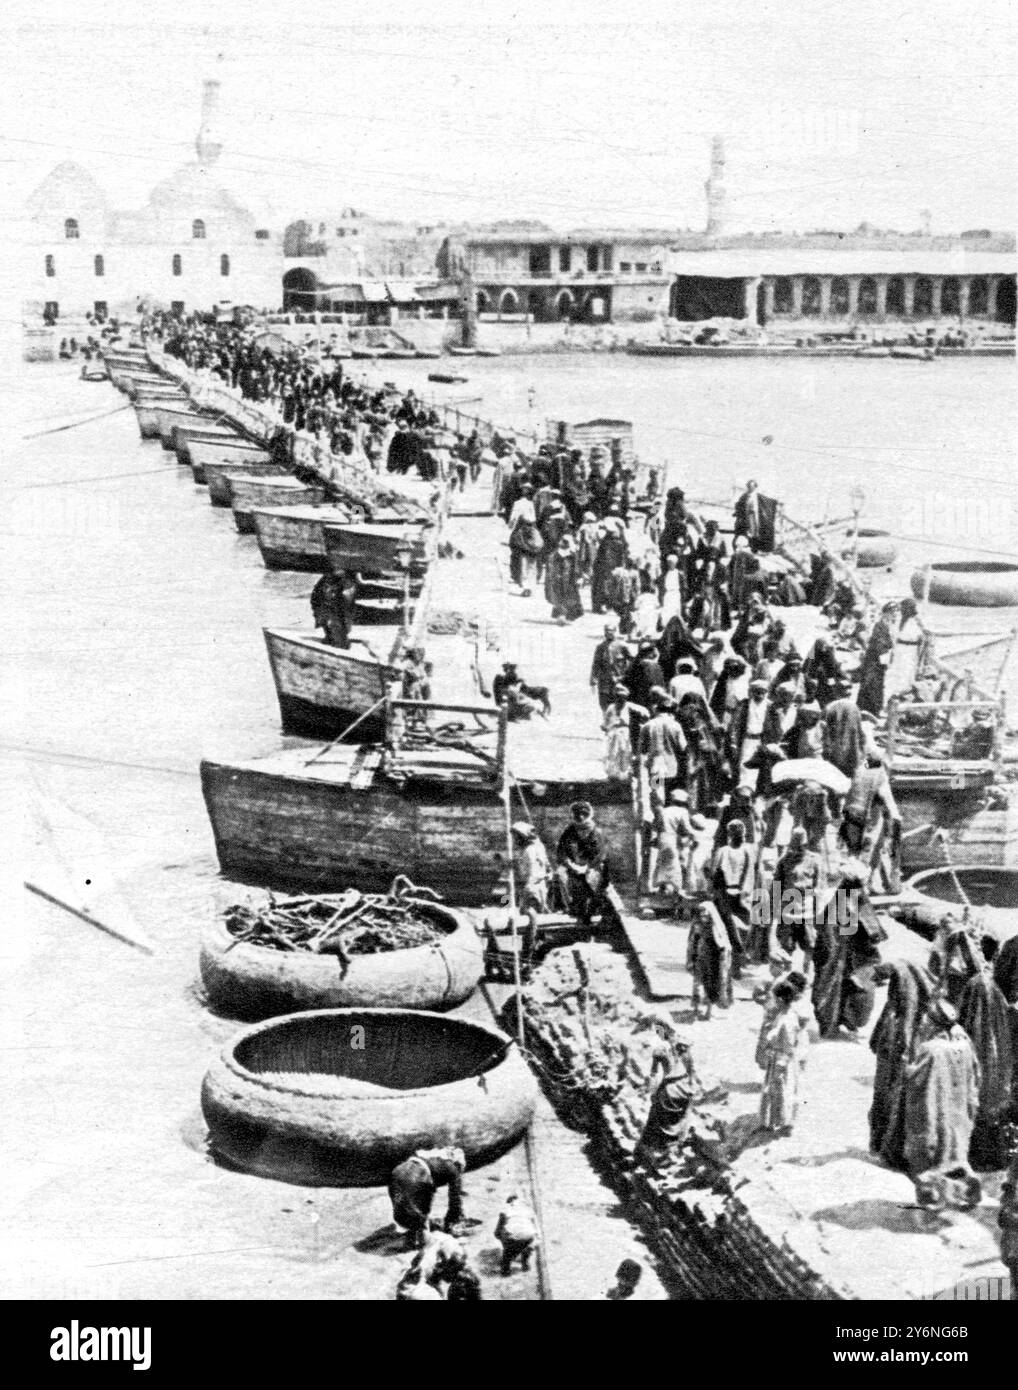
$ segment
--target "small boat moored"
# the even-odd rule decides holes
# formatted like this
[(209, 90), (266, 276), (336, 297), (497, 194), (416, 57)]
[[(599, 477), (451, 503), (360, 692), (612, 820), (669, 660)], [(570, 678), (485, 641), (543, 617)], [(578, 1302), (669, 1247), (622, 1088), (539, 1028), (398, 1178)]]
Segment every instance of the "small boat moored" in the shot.
[(334, 738), (357, 724), (351, 735), (356, 743), (381, 738), (386, 727), (382, 703), (401, 674), (395, 665), (374, 655), (366, 645), (359, 642), (345, 649), (332, 646), (314, 632), (265, 628), (264, 636), (280, 708), (283, 731), (311, 738)]
[(325, 489), (309, 487), (290, 474), (279, 477), (260, 477), (242, 473), (228, 480), (234, 518), (237, 530), (243, 534), (255, 534), (255, 526), (253, 513), (256, 509), (291, 505), (318, 504), (325, 501)]

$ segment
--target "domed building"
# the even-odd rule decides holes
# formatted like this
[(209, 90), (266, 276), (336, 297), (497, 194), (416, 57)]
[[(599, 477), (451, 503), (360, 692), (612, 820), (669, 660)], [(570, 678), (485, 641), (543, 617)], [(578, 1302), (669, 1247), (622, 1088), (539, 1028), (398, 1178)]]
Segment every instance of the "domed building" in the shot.
[(141, 300), (184, 310), (208, 310), (223, 301), (269, 308), (278, 307), (282, 274), (282, 238), (262, 227), (219, 181), (215, 168), (223, 148), (214, 130), (219, 83), (204, 83), (201, 122), (195, 144), (196, 158), (156, 185), (143, 208), (134, 212), (115, 211), (89, 171), (70, 161), (57, 165), (25, 205), (25, 318), (30, 323), (49, 306), (60, 317), (133, 313)]

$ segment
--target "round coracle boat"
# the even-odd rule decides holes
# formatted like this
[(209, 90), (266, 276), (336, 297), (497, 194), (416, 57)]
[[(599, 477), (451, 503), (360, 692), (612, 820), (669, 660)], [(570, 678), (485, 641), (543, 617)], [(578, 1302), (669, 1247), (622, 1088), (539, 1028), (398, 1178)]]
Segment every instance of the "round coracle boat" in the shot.
[[(858, 532), (858, 541), (856, 553), (856, 568), (891, 568), (897, 559), (897, 546), (887, 531), (875, 529), (860, 528)], [(850, 532), (846, 538), (846, 545), (851, 546), (854, 542), (854, 536)]]
[(471, 1168), (508, 1150), (530, 1126), (537, 1085), (512, 1039), (492, 1027), (436, 1013), (401, 1010), (348, 1009), (293, 1014), (255, 1025), (233, 1038), (204, 1077), (201, 1101), (213, 1151), (233, 1166), (273, 1179), (315, 1186), (367, 1186), (385, 1183), (392, 1169), (418, 1149), (454, 1145), (463, 1149)]
[(940, 868), (926, 870), (913, 876), (907, 883), (908, 898), (900, 905), (899, 916), (911, 927), (922, 934), (932, 936), (949, 916), (960, 919), (968, 903), (977, 912), (991, 921), (996, 913), (1018, 914), (1018, 870), (988, 866), (965, 866), (954, 869)]
[[(1018, 606), (1018, 566), (1002, 562), (982, 562), (961, 561), (936, 563), (930, 566), (929, 601), (943, 605), (985, 607), (1003, 607)], [(921, 569), (912, 574), (911, 587), (915, 597), (923, 597), (926, 586), (926, 570)]]
[(304, 1010), (357, 1007), (444, 1010), (453, 1008), (471, 995), (483, 972), (483, 947), (472, 925), (463, 915), (438, 904), (415, 903), (413, 911), (435, 929), (432, 943), (346, 957), (300, 949), (282, 951), (236, 938), (222, 921), (211, 924), (202, 937), (200, 959), (201, 975), (210, 1008), (227, 1016), (252, 1021)]

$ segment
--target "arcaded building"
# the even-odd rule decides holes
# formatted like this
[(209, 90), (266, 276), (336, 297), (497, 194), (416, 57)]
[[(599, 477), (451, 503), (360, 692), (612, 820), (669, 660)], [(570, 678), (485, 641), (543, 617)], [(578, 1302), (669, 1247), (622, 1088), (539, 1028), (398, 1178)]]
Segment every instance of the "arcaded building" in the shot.
[(223, 147), (214, 132), (219, 83), (204, 84), (200, 126), (195, 144), (196, 158), (155, 186), (141, 210), (115, 210), (89, 171), (70, 161), (56, 166), (27, 202), (22, 222), (24, 306), (25, 320), (31, 324), (49, 306), (59, 319), (95, 312), (102, 314), (132, 313), (141, 300), (184, 310), (209, 309), (221, 300), (273, 309), (281, 301), (282, 239), (260, 224), (219, 181), (215, 168)]
[(881, 325), (1015, 325), (1015, 279), (1018, 263), (1013, 237), (982, 232), (951, 237), (845, 234), (706, 239), (673, 248), (667, 262), (674, 278), (670, 306), (671, 317), (684, 321), (700, 321), (714, 317), (745, 319), (774, 328), (786, 325), (876, 326)]

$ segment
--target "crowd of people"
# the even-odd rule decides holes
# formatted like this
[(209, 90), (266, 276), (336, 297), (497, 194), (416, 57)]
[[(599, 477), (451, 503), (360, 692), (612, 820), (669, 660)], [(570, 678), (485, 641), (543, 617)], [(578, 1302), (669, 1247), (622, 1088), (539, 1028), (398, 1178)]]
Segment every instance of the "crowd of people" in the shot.
[[(755, 965), (771, 974), (755, 993), (764, 1010), (756, 1058), (764, 1074), (759, 1120), (762, 1129), (780, 1134), (792, 1130), (811, 1040), (860, 1039), (875, 1010), (878, 985), (914, 976), (906, 966), (883, 962), (879, 945), (888, 937), (870, 895), (898, 891), (901, 818), (878, 733), (891, 694), (920, 699), (927, 634), (914, 599), (867, 605), (831, 552), (820, 549), (805, 580), (772, 558), (774, 507), (750, 481), (735, 507), (730, 543), (716, 522), (701, 519), (677, 487), (659, 496), (656, 477), (638, 492), (634, 472), (620, 457), (545, 446), (530, 459), (509, 447), (499, 460), (496, 507), (507, 525), (512, 581), (523, 596), (542, 586), (554, 620), (566, 625), (590, 610), (607, 618), (591, 664), (590, 685), (601, 709), (607, 778), (630, 783), (643, 813), (645, 877), (689, 922), (687, 963), (693, 978), (694, 1018), (733, 1002), (733, 982)], [(964, 1011), (951, 1000), (946, 977), (932, 965), (923, 1008), (894, 987), (872, 1037), (878, 1070), (873, 1112), (873, 1150), (915, 1179), (920, 1201), (933, 1206), (978, 1201), (976, 1169), (1004, 1166), (1009, 1122), (1018, 1118), (1012, 1068), (1018, 999), (1018, 949), (1011, 947), (994, 973), (991, 942), (973, 918), (951, 940), (965, 940), (970, 994)], [(611, 882), (612, 850), (583, 802), (555, 847), (553, 864), (528, 822), (514, 824), (520, 907), (533, 913), (557, 907), (587, 921), (604, 903), (598, 892)], [(800, 653), (790, 635), (787, 609), (807, 601), (820, 609), (829, 627)], [(536, 710), (521, 701), (509, 717), (529, 718)], [(889, 1143), (879, 1116), (896, 1114)]]

